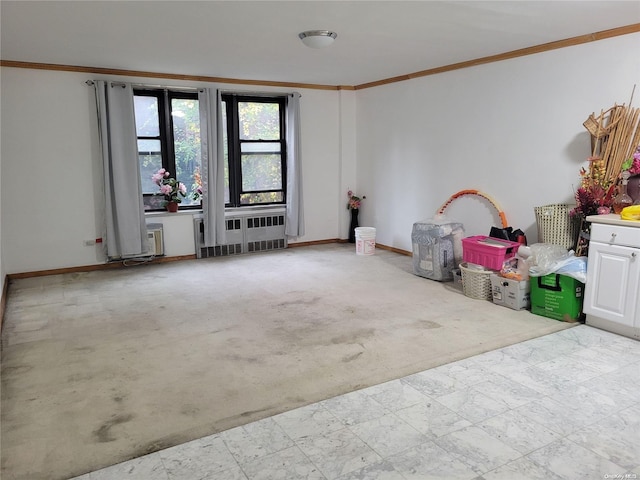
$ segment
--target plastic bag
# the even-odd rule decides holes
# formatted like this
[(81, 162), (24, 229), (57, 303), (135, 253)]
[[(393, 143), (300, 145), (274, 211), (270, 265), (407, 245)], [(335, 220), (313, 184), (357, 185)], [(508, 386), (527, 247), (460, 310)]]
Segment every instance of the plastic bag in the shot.
[(582, 283), (586, 283), (587, 257), (576, 257), (572, 250), (567, 251), (563, 246), (545, 243), (538, 243), (530, 246), (532, 256), (528, 259), (529, 263), (529, 272), (530, 276), (537, 277), (555, 273), (562, 274), (574, 278)]
[(500, 276), (511, 279), (519, 281), (525, 281), (529, 279), (529, 265), (526, 259), (520, 256), (521, 255), (517, 255), (509, 259), (504, 262), (501, 270), (500, 271)]

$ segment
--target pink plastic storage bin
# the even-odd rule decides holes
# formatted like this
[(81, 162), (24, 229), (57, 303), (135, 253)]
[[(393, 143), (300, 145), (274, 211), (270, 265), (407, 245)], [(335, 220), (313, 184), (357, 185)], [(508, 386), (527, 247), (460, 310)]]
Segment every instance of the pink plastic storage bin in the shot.
[(466, 262), (480, 265), (493, 270), (501, 270), (504, 261), (515, 256), (521, 243), (485, 236), (472, 236), (462, 239), (463, 255), (463, 260)]

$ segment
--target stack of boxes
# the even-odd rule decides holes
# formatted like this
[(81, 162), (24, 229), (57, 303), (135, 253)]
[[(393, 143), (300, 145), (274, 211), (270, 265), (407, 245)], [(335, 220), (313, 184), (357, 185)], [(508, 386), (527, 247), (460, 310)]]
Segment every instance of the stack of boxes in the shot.
[(463, 260), (468, 263), (478, 265), (494, 271), (491, 275), (485, 277), (481, 280), (489, 283), (489, 299), (493, 298), (494, 303), (518, 310), (528, 306), (529, 292), (528, 282), (519, 282), (515, 280), (501, 277), (499, 273), (505, 261), (515, 257), (521, 244), (517, 242), (485, 236), (473, 236), (462, 239), (463, 249)]
[(520, 280), (516, 278), (507, 278), (499, 273), (505, 261), (514, 258), (521, 244), (506, 240), (482, 236), (475, 236), (462, 239), (464, 261), (484, 267), (495, 271), (490, 275), (491, 289), (491, 297), (494, 303), (516, 310), (531, 309), (532, 313), (554, 319), (571, 322), (579, 319), (582, 311), (584, 284), (571, 277), (554, 273), (540, 277), (532, 277), (527, 280)]

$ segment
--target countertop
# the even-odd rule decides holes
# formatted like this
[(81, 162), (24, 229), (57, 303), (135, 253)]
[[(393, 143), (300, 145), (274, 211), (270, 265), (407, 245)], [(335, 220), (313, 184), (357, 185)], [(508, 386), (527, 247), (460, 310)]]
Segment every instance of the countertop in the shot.
[(619, 214), (608, 214), (604, 215), (595, 215), (587, 216), (586, 220), (593, 223), (598, 223), (630, 227), (640, 228), (640, 221), (624, 220), (621, 219)]

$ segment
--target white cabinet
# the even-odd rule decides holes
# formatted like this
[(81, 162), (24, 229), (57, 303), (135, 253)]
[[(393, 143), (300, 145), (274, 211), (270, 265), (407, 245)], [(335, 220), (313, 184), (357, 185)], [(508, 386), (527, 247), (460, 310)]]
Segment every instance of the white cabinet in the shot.
[(640, 222), (627, 222), (620, 220), (618, 215), (590, 216), (586, 219), (592, 222), (587, 271), (587, 278), (583, 310), (587, 315), (586, 320), (587, 324), (640, 339)]

